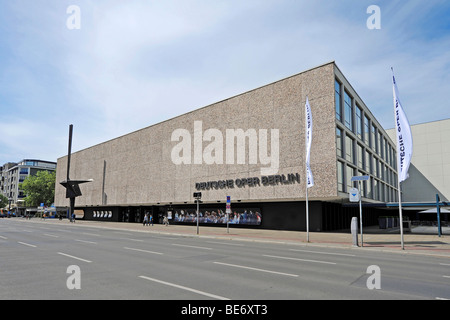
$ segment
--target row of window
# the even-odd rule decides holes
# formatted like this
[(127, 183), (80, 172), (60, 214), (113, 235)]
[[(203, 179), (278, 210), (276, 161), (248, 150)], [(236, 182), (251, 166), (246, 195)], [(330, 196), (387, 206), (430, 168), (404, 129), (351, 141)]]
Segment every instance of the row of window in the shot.
[(388, 141), (388, 140), (377, 127), (377, 126), (348, 92), (344, 86), (336, 79), (335, 84), (335, 106), (337, 123), (336, 132), (336, 139), (338, 163), (338, 191), (343, 192), (348, 192), (350, 188), (357, 187), (356, 183), (351, 183), (351, 177), (359, 175), (370, 175), (370, 180), (361, 184), (363, 196), (374, 200), (390, 202), (397, 200), (396, 188), (397, 182), (395, 149)]
[[(336, 131), (337, 156), (346, 160), (357, 167), (357, 168), (375, 176), (394, 186), (397, 186), (396, 175), (391, 162), (390, 160), (386, 162), (368, 148), (356, 141), (343, 130), (337, 126)], [(389, 159), (393, 159), (394, 157), (391, 150)]]
[(382, 159), (395, 169), (396, 167), (395, 153), (394, 148), (383, 135), (377, 127), (364, 112), (362, 107), (360, 107), (353, 97), (352, 97), (337, 79), (335, 82), (335, 101), (336, 119), (342, 123), (345, 127), (355, 135), (360, 142), (362, 144), (369, 148)]
[[(398, 200), (397, 190), (392, 186), (388, 184), (381, 180), (371, 176), (369, 180), (361, 182), (361, 193), (363, 197), (379, 201), (386, 202), (397, 202)], [(366, 174), (358, 170), (350, 165), (340, 161), (339, 160), (337, 168), (338, 172), (337, 178), (338, 182), (338, 191), (343, 192), (347, 192), (354, 187), (358, 187), (356, 182), (352, 182), (351, 179), (354, 176), (361, 176)]]

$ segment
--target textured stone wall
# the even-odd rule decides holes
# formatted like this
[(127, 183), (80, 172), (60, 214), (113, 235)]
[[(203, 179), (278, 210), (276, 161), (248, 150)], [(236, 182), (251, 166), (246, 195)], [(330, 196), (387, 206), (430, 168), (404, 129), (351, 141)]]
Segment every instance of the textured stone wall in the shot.
[[(334, 93), (335, 64), (332, 62), (293, 76), (177, 117), (73, 154), (70, 175), (71, 179), (94, 179), (94, 182), (82, 185), (83, 196), (76, 199), (76, 206), (102, 205), (103, 171), (104, 161), (106, 161), (105, 190), (107, 197), (107, 205), (137, 205), (193, 202), (193, 192), (201, 191), (203, 195), (203, 201), (208, 202), (224, 201), (228, 194), (233, 200), (250, 201), (262, 201), (303, 200), (305, 196), (305, 114), (304, 107), (307, 94), (312, 109), (313, 125), (313, 138), (311, 156), (311, 167), (316, 185), (308, 191), (310, 199), (332, 199), (337, 197)], [(222, 132), (225, 145), (227, 129), (257, 129), (267, 129), (269, 150), (273, 146), (270, 142), (271, 130), (279, 130), (279, 169), (277, 175), (300, 174), (300, 183), (249, 186), (219, 189), (196, 190), (195, 183), (257, 177), (261, 179), (261, 169), (269, 166), (260, 163), (250, 164), (247, 154), (245, 164), (225, 164), (226, 148), (224, 144), (224, 164), (173, 164), (171, 150), (180, 142), (171, 140), (172, 133), (178, 129), (187, 129), (194, 138), (194, 121), (201, 121), (203, 134), (209, 128), (217, 129)], [(55, 201), (58, 206), (68, 205), (68, 201), (65, 197), (65, 189), (57, 183)], [(67, 157), (58, 159), (57, 182), (65, 180)], [(211, 143), (204, 140), (203, 149)], [(194, 148), (192, 148), (192, 163), (194, 158)]]

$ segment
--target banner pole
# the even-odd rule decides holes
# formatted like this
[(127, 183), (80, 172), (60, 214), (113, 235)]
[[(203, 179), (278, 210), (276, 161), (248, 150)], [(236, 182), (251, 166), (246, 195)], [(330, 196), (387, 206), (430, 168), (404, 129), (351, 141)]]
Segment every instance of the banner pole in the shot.
[[(401, 247), (403, 251), (404, 249), (404, 242), (403, 231), (403, 227), (402, 208), (401, 191), (401, 187), (400, 180), (398, 177), (398, 186), (399, 210), (400, 225), (401, 241)], [(399, 177), (399, 174), (398, 175)]]
[(308, 188), (306, 185), (306, 224), (307, 238), (307, 242), (309, 242), (309, 210), (308, 193)]

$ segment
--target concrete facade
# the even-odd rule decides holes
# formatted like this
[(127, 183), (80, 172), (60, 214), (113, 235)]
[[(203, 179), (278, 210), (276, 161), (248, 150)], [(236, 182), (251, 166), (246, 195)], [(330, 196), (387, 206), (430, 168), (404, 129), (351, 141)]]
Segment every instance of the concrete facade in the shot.
[[(416, 202), (418, 201), (431, 202), (435, 201), (435, 195), (439, 194), (442, 201), (449, 201), (450, 197), (450, 119), (443, 120), (413, 125), (412, 124), (411, 129), (413, 136), (413, 155), (408, 179), (404, 182), (402, 188), (404, 196), (404, 201)], [(386, 130), (391, 137), (395, 142), (395, 129)]]
[[(311, 230), (322, 230), (322, 202), (338, 203), (347, 200), (351, 175), (370, 174), (372, 178), (364, 188), (365, 201), (388, 201), (394, 193), (395, 183), (393, 175), (393, 164), (383, 156), (385, 148), (393, 148), (393, 143), (334, 63), (330, 62), (287, 78), (219, 102), (81, 151), (74, 153), (71, 160), (70, 179), (95, 179), (92, 183), (81, 185), (83, 196), (76, 199), (76, 208), (115, 207), (170, 206), (194, 204), (193, 192), (202, 192), (202, 201), (207, 204), (225, 203), (228, 195), (234, 203), (271, 206), (274, 211), (283, 204), (292, 216), (297, 212), (295, 229), (305, 228), (298, 221), (304, 213), (305, 188), (305, 102), (308, 95), (313, 117), (313, 137), (310, 163), (316, 185), (308, 190), (312, 207), (317, 208), (317, 217), (310, 218), (318, 225)], [(357, 106), (369, 120), (384, 143), (377, 149), (369, 147), (372, 141), (368, 138), (366, 146), (363, 131), (359, 136), (356, 112)], [(343, 119), (337, 119), (335, 86), (337, 81), (341, 84), (342, 95), (338, 104), (344, 106), (344, 91), (351, 96), (351, 114), (352, 128), (345, 127)], [(65, 190), (58, 182), (65, 180), (67, 157), (58, 158), (55, 198), (55, 206), (69, 206), (69, 200), (65, 198)], [(341, 130), (350, 142), (337, 148), (336, 128)], [(229, 133), (237, 133), (240, 128), (247, 138), (241, 141)], [(373, 191), (383, 184), (383, 198)], [(372, 165), (376, 158), (380, 165), (381, 173)], [(244, 158), (240, 160), (240, 150), (244, 150)], [(385, 177), (382, 172), (391, 170)], [(358, 149), (365, 151), (359, 156)], [(289, 218), (284, 218), (287, 226)], [(256, 141), (257, 147), (250, 144)], [(364, 125), (361, 117), (360, 126)]]

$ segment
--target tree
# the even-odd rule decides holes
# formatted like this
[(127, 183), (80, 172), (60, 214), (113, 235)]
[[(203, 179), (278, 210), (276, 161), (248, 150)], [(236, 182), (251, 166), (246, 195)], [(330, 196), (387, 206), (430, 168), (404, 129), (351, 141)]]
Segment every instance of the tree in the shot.
[(51, 205), (54, 201), (55, 186), (56, 176), (56, 172), (40, 171), (34, 176), (29, 176), (19, 185), (19, 189), (26, 195), (25, 202), (26, 207), (34, 207), (38, 206), (43, 203), (47, 205)]
[(8, 206), (8, 198), (1, 194), (0, 195), (0, 209), (4, 208)]

